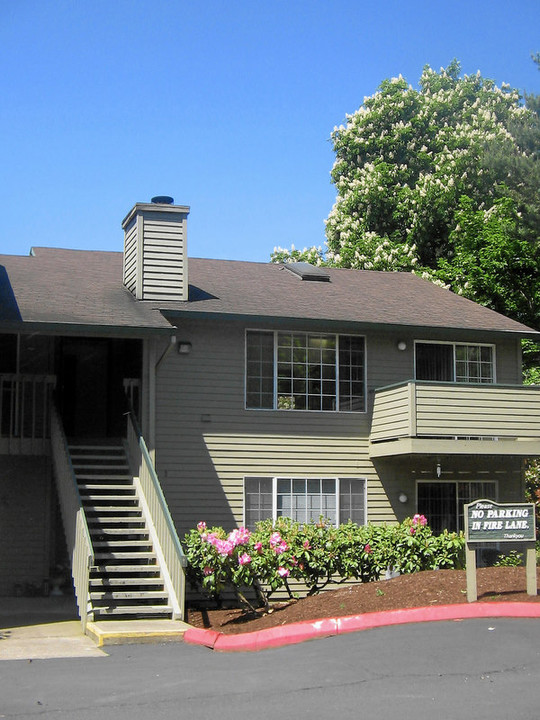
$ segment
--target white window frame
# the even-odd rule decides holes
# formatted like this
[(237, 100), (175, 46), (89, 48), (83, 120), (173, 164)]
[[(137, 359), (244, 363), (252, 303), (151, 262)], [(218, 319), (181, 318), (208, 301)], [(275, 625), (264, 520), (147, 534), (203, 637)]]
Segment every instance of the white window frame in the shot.
[[(278, 517), (288, 517), (287, 515), (277, 515), (277, 492), (278, 480), (301, 480), (305, 481), (314, 480), (321, 482), (325, 480), (331, 480), (335, 481), (336, 521), (335, 525), (337, 528), (340, 524), (341, 506), (340, 508), (341, 486), (341, 481), (355, 480), (363, 482), (363, 497), (362, 501), (363, 505), (364, 525), (368, 525), (368, 506), (367, 502), (368, 494), (368, 482), (367, 478), (360, 476), (349, 477), (347, 476), (315, 476), (303, 475), (299, 476), (287, 475), (269, 476), (271, 475), (246, 475), (243, 479), (243, 522), (247, 527), (246, 479), (270, 479), (272, 483), (272, 517), (273, 523), (277, 521)], [(297, 521), (302, 524), (305, 521), (299, 520)]]
[[(244, 409), (251, 411), (275, 411), (321, 413), (337, 413), (366, 414), (368, 410), (367, 393), (367, 344), (365, 335), (354, 333), (333, 333), (314, 331), (281, 329), (277, 330), (256, 328), (246, 328), (244, 342)], [(333, 396), (335, 405), (339, 405), (339, 385), (340, 381), (339, 366), (340, 337), (351, 337), (363, 339), (363, 409), (359, 410), (341, 409), (337, 406), (333, 409), (324, 409), (294, 408), (279, 407), (278, 386), (278, 335), (289, 334), (335, 338), (336, 342), (335, 351), (335, 392)], [(248, 372), (247, 343), (248, 333), (262, 333), (273, 334), (273, 406), (268, 408), (262, 407), (248, 407), (247, 401), (248, 393)]]
[[(425, 381), (417, 379), (416, 348), (417, 344), (428, 345), (440, 345), (451, 346), (453, 350), (453, 378), (450, 382), (458, 384), (476, 384), (487, 385), (496, 384), (497, 380), (496, 355), (496, 345), (493, 343), (478, 343), (472, 342), (440, 341), (415, 339), (414, 344), (414, 378), (420, 382), (437, 382), (435, 381)], [(492, 363), (493, 377), (490, 382), (464, 381), (465, 380), (457, 381), (456, 376), (457, 363), (456, 350), (457, 346), (462, 347), (473, 347), (480, 348), (487, 347), (491, 349), (492, 357)]]

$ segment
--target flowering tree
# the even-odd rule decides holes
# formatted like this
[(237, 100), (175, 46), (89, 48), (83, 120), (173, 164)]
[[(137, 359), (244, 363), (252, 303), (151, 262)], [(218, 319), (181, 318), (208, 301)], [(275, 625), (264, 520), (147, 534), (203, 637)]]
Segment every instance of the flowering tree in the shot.
[(448, 285), (451, 289), (535, 327), (540, 327), (539, 228), (540, 220), (540, 166), (538, 159), (540, 128), (537, 97), (528, 95), (525, 105), (517, 91), (477, 75), (460, 77), (460, 65), (456, 60), (438, 73), (426, 66), (416, 90), (401, 77), (384, 80), (376, 94), (365, 98), (360, 109), (346, 117), (346, 124), (334, 129), (332, 138), (336, 159), (331, 173), (338, 195), (326, 222), (327, 251), (312, 247), (303, 250), (275, 248), (273, 261), (303, 260), (317, 264), (388, 271), (412, 271)]

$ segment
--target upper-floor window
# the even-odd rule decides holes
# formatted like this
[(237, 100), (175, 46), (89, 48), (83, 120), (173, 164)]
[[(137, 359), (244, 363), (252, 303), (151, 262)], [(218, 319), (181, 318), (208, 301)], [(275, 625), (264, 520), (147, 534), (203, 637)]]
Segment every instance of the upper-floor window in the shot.
[(246, 334), (246, 408), (324, 411), (365, 411), (365, 342), (363, 337), (357, 336), (314, 333), (248, 330)]
[(494, 349), (492, 345), (416, 342), (415, 348), (416, 380), (444, 381), (466, 383), (495, 383), (495, 373)]

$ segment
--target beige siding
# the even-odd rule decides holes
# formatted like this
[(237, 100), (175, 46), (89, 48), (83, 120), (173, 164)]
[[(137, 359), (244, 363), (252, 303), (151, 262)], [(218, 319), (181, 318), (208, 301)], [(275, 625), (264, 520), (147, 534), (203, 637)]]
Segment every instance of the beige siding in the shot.
[(173, 206), (166, 210), (158, 210), (150, 205), (136, 205), (130, 216), (125, 222), (124, 257), (124, 285), (139, 300), (187, 300), (188, 290), (187, 247), (186, 242), (187, 210)]
[(164, 213), (153, 213), (143, 218), (143, 298), (149, 300), (170, 299), (187, 300), (187, 273), (185, 253), (185, 226), (181, 216), (170, 216)]
[(126, 288), (135, 295), (137, 287), (137, 222), (135, 218), (125, 232), (124, 257), (123, 282)]
[[(414, 512), (414, 492), (405, 506), (398, 502), (399, 491), (410, 482), (410, 470), (405, 471), (401, 462), (372, 462), (368, 455), (368, 440), (371, 427), (371, 410), (375, 388), (411, 379), (414, 373), (414, 337), (392, 331), (367, 334), (368, 413), (347, 413), (253, 410), (244, 409), (244, 379), (245, 323), (228, 321), (180, 320), (178, 334), (193, 344), (190, 355), (169, 354), (160, 366), (157, 384), (157, 468), (174, 518), (181, 535), (201, 520), (229, 528), (243, 521), (243, 478), (252, 475), (312, 477), (337, 476), (366, 478), (368, 490), (368, 520), (375, 522), (392, 522)], [(247, 326), (252, 329), (263, 329), (270, 326), (254, 321)], [(408, 344), (405, 351), (397, 350), (397, 341), (403, 339)], [(339, 328), (318, 326), (318, 331), (339, 332)]]

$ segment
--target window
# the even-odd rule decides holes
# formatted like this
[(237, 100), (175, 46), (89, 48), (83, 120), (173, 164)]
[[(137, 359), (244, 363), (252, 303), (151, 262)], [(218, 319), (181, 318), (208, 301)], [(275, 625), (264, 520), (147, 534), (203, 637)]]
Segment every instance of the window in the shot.
[(496, 483), (492, 481), (479, 481), (451, 482), (445, 481), (435, 482), (419, 481), (418, 486), (418, 496), (417, 505), (418, 513), (425, 515), (434, 534), (441, 534), (445, 528), (451, 531), (464, 530), (463, 505), (482, 498), (496, 500)]
[(457, 382), (462, 383), (493, 383), (495, 379), (494, 356), (494, 347), (490, 345), (431, 343), (417, 342), (415, 346), (416, 380)]
[(365, 338), (357, 336), (288, 332), (258, 331), (246, 331), (246, 408), (251, 409), (308, 410), (315, 411), (365, 411)]
[(366, 483), (364, 479), (352, 478), (317, 478), (249, 477), (244, 480), (245, 514), (245, 523), (248, 528), (254, 528), (257, 522), (266, 519), (276, 519), (280, 517), (288, 517), (300, 523), (318, 522), (321, 515), (332, 524), (345, 523), (350, 520), (360, 525), (365, 524), (366, 492)]

